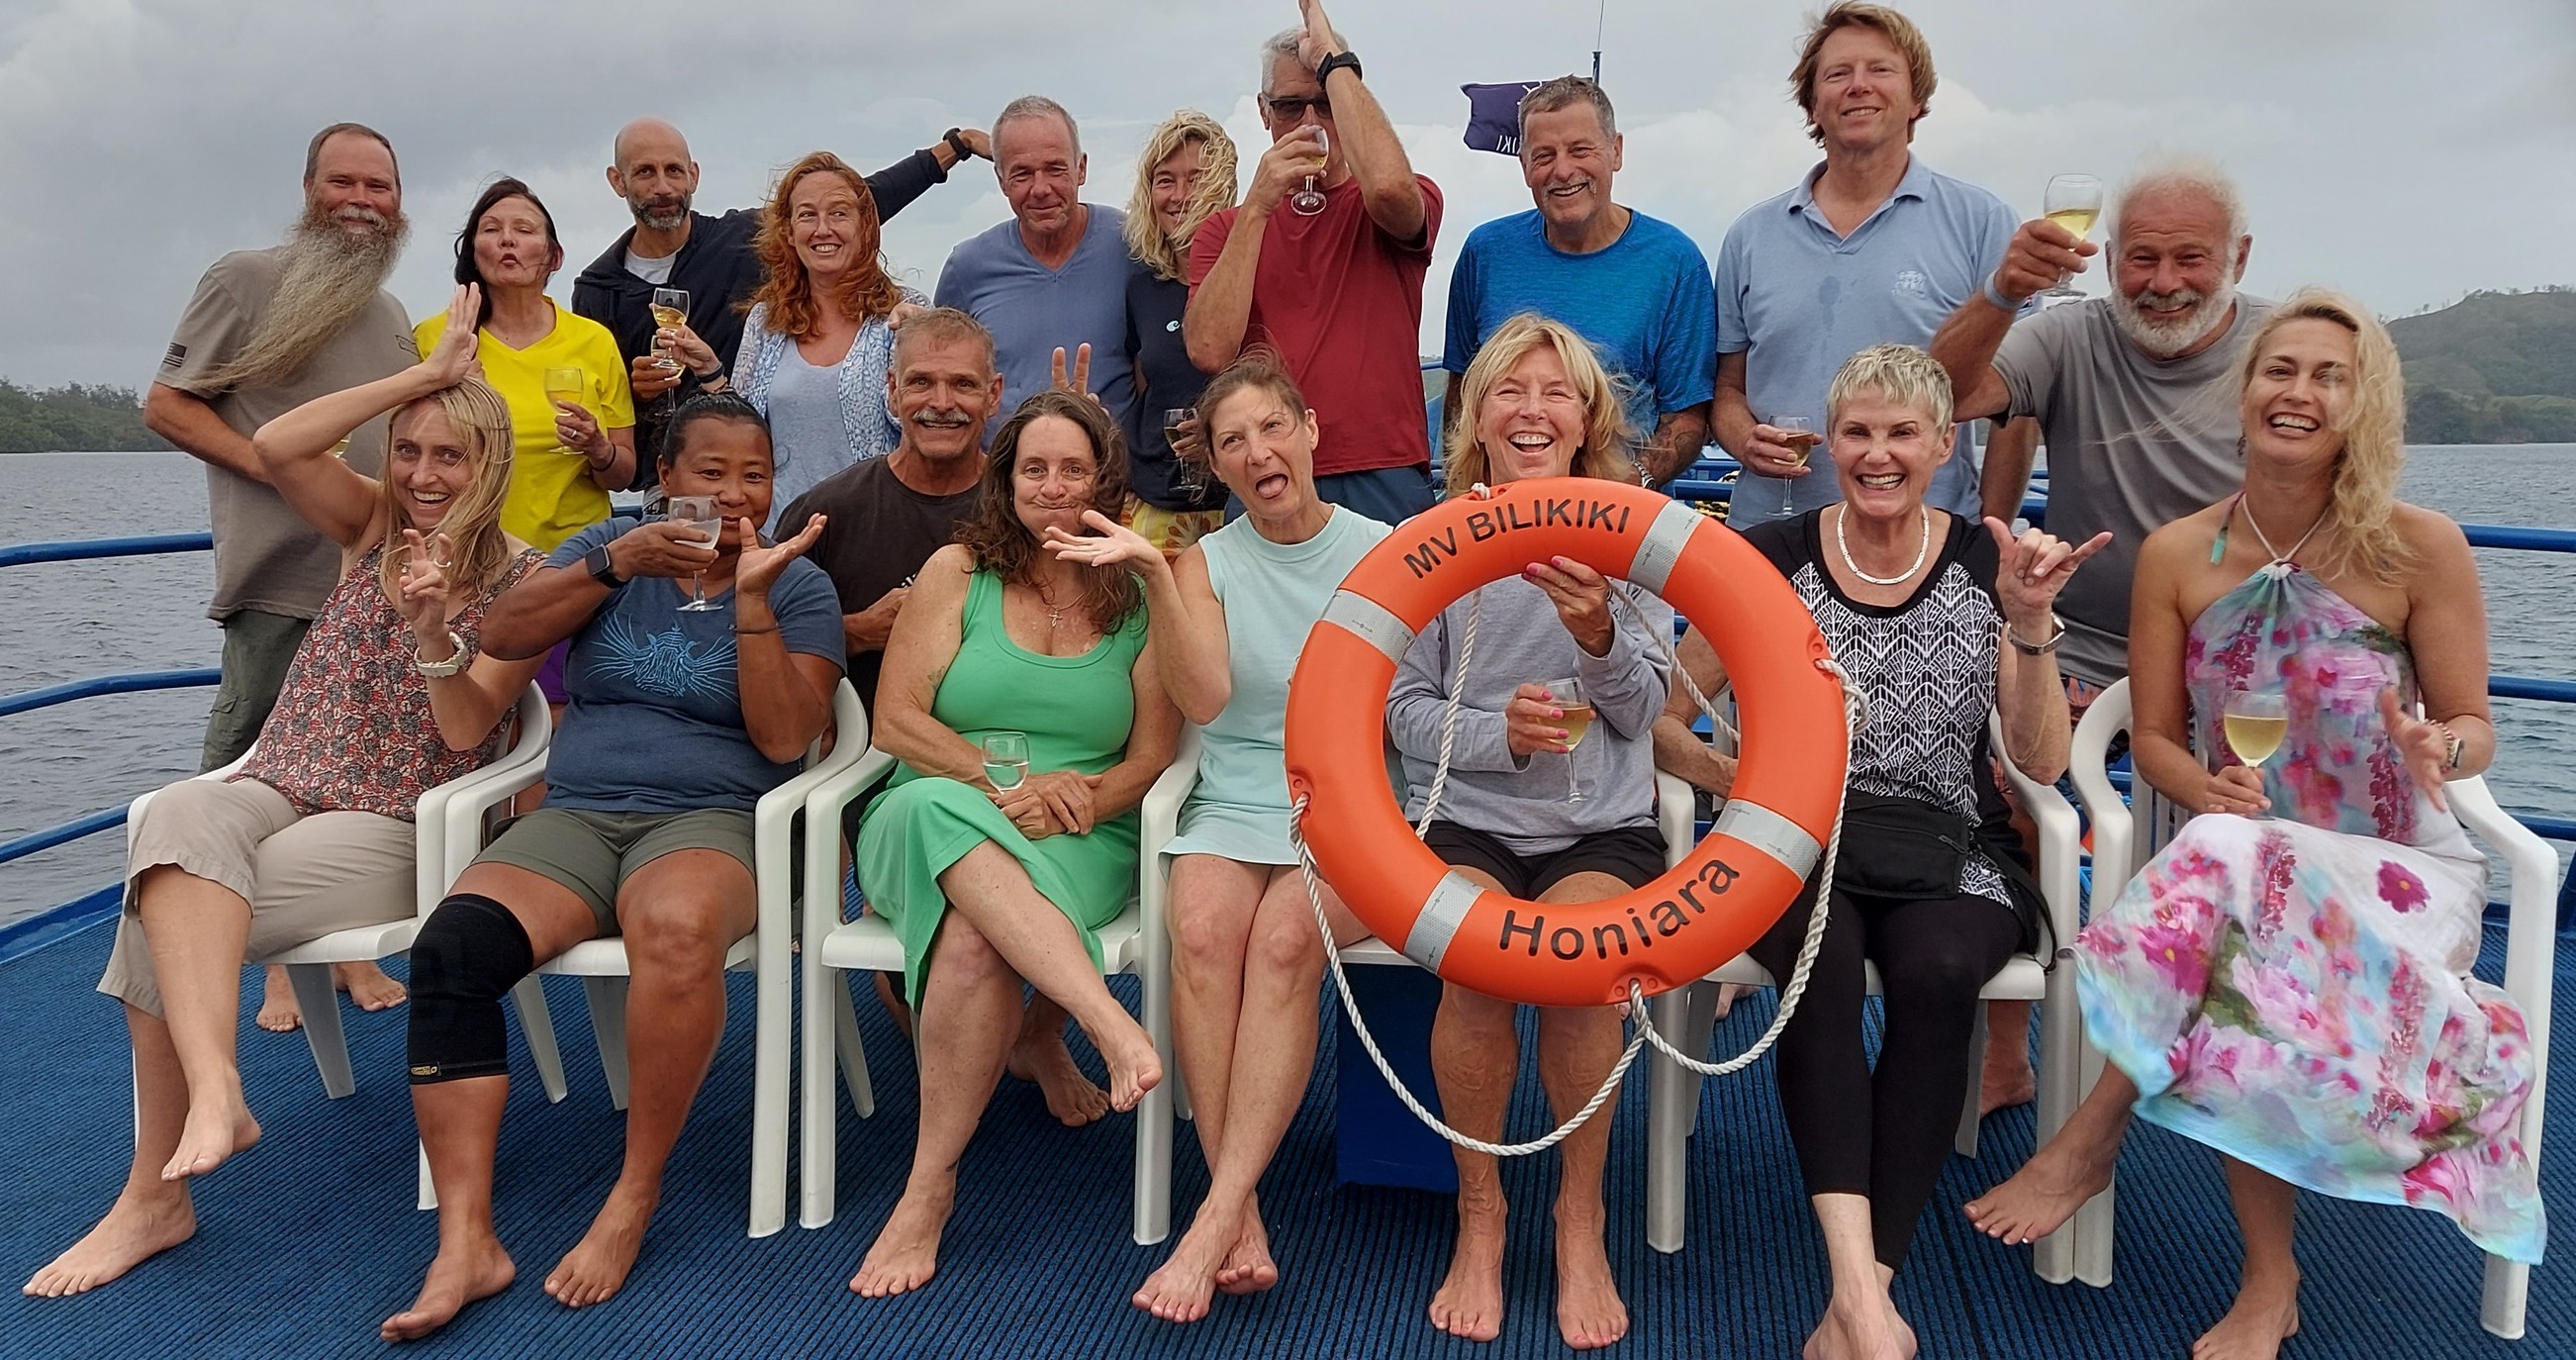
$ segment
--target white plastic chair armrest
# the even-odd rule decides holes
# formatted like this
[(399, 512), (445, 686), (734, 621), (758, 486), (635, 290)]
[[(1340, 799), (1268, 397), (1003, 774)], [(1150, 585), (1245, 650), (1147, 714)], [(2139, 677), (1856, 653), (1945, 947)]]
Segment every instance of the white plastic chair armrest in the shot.
[[(462, 868), (481, 848), (470, 819), (461, 842), (450, 840), (457, 834), (449, 818), (459, 799), (483, 799), (470, 817), (477, 820), (496, 800), (487, 796), (495, 791), (513, 795), (537, 777), (552, 737), (550, 708), (540, 688), (531, 681), (515, 704), (514, 739), (500, 755), (484, 766), (426, 791), (416, 805), (416, 914), (427, 917)], [(456, 844), (465, 851), (451, 868), (449, 847)]]
[[(2051, 929), (2049, 942), (2062, 957), (2069, 950), (2080, 925), (2078, 867), (2081, 855), (2081, 823), (2074, 807), (2054, 785), (2041, 784), (2028, 777), (2007, 757), (2000, 761), (2013, 794), (2038, 828), (2039, 850), (2035, 875), (2040, 886)], [(2004, 751), (2003, 723), (2000, 712), (1990, 715), (1990, 738), (1998, 754)]]
[(2128, 683), (2124, 677), (2099, 695), (2077, 727), (2071, 744), (2069, 774), (2091, 825), (2095, 892), (2106, 900), (2126, 881), (2132, 867), (2133, 816), (2127, 803), (2110, 783), (2106, 771), (2108, 746), (2113, 735), (2129, 728), (2131, 716)]
[[(824, 828), (836, 840), (843, 810), (867, 790), (889, 777), (898, 765), (894, 757), (873, 745), (858, 750), (848, 765), (836, 765), (810, 786), (804, 798), (808, 827)], [(807, 891), (802, 933), (809, 951), (842, 922), (840, 892)], [(818, 862), (809, 844), (809, 863)], [(832, 867), (837, 871), (839, 858), (835, 854)]]

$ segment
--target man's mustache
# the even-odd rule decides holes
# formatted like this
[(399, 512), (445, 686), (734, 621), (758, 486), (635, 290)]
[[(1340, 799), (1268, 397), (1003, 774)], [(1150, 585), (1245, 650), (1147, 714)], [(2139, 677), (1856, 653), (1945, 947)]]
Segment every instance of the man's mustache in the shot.
[(967, 412), (930, 409), (914, 413), (910, 418), (911, 423), (920, 427), (935, 429), (950, 429), (963, 427), (972, 423), (972, 416)]

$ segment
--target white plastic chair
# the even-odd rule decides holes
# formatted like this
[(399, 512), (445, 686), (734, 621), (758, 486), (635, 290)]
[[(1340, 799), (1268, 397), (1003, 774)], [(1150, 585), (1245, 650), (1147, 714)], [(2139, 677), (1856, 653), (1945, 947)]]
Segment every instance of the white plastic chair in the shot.
[[(2482, 777), (2446, 783), (2444, 796), (2463, 825), (2507, 864), (2510, 915), (2503, 987), (2523, 1012), (2533, 1056), (2534, 1081), (2520, 1115), (2520, 1137), (2535, 1165), (2540, 1160), (2556, 930), (2557, 857), (2542, 839), (2501, 810)], [(2105, 774), (2107, 746), (2114, 734), (2131, 728), (2132, 708), (2125, 679), (2099, 696), (2076, 731), (2070, 772), (2093, 826), (2095, 900), (2108, 901), (2143, 863), (2171, 818), (2141, 778), (2132, 785), (2139, 796), (2125, 803)], [(2484, 1274), (2480, 1321), (2485, 1330), (2507, 1340), (2524, 1335), (2529, 1266), (2490, 1255)], [(2113, 1193), (2108, 1188), (2082, 1209), (2070, 1227), (2079, 1234), (2079, 1257), (2099, 1273), (2082, 1275), (2090, 1284), (2108, 1283), (2113, 1249)], [(2103, 1059), (2088, 1049), (2085, 1055), (2085, 1087), (2099, 1075)]]
[[(831, 1222), (837, 1209), (837, 1099), (832, 1080), (837, 1065), (861, 1118), (874, 1115), (873, 1092), (846, 973), (902, 970), (905, 956), (891, 928), (872, 911), (845, 922), (840, 893), (808, 892), (804, 907), (802, 964), (803, 1018), (801, 1193), (803, 1226), (816, 1229)], [(1136, 1106), (1132, 1239), (1139, 1245), (1157, 1244), (1169, 1234), (1173, 1104), (1179, 1076), (1170, 1038), (1168, 940), (1159, 926), (1166, 894), (1154, 852), (1174, 836), (1178, 810), (1195, 778), (1199, 747), (1196, 730), (1185, 726), (1172, 763), (1151, 787), (1140, 809), (1139, 898), (1098, 932), (1105, 974), (1136, 974), (1143, 990), (1142, 1022), (1154, 1042), (1166, 1075)], [(807, 803), (808, 826), (829, 830), (807, 836), (807, 883), (841, 882), (840, 817), (847, 804), (894, 772), (895, 758), (873, 748), (854, 766), (815, 788)]]
[[(334, 964), (375, 961), (407, 952), (422, 919), (438, 903), (461, 864), (450, 867), (448, 847), (452, 843), (448, 810), (452, 805), (511, 795), (536, 776), (551, 737), (549, 710), (542, 693), (532, 683), (519, 699), (511, 717), (512, 738), (493, 762), (425, 792), (416, 804), (415, 916), (342, 930), (248, 963), (284, 966), (302, 1013), (304, 1034), (329, 1098), (351, 1096), (356, 1086), (330, 967)], [(154, 796), (158, 790), (137, 797), (128, 807), (128, 844)], [(196, 778), (220, 780), (239, 771), (252, 757), (248, 751), (234, 762)], [(549, 1085), (559, 1099), (562, 1080), (558, 1065)], [(464, 840), (468, 860), (480, 840), (468, 834)], [(537, 994), (535, 1026), (544, 1024), (541, 994)]]
[[(813, 789), (856, 766), (867, 747), (868, 719), (852, 685), (844, 678), (833, 691), (833, 749), (826, 755), (820, 740), (809, 750), (806, 770), (761, 797), (754, 812), (758, 912), (756, 928), (727, 951), (727, 969), (751, 968), (755, 976), (755, 1052), (748, 1235), (766, 1237), (784, 1227), (789, 1137), (791, 957), (794, 923), (792, 833)], [(615, 1108), (626, 1109), (628, 1085), (625, 1014), (629, 962), (622, 938), (586, 940), (538, 968), (537, 973), (579, 977), (583, 982), (602, 1065)], [(530, 1025), (526, 1036), (541, 1065), (553, 1058), (554, 1035)], [(822, 879), (805, 881), (823, 886), (812, 896), (837, 898), (838, 862)], [(820, 836), (808, 837), (828, 843), (837, 840), (836, 821)], [(433, 1207), (423, 1180), (423, 1207)]]
[[(2041, 957), (2018, 953), (1982, 987), (1980, 999), (2037, 1002), (2041, 1021), (2041, 1054), (2036, 1067), (2038, 1136), (2042, 1142), (2067, 1120), (2077, 1103), (2083, 1036), (2071, 967), (2048, 968)], [(1685, 1237), (1686, 1142), (1696, 1123), (1702, 1078), (1659, 1054), (1655, 1059), (1650, 1095), (1647, 1220), (1649, 1245), (1666, 1253), (1680, 1251)], [(2047, 946), (2064, 960), (2079, 927), (2080, 830), (2074, 810), (2053, 787), (2034, 783), (2007, 759), (2002, 763), (2016, 797), (2040, 828), (2039, 881), (2048, 917)], [(1687, 1052), (1705, 1053), (1713, 1031), (1717, 984), (1774, 986), (1775, 980), (1749, 957), (1739, 956), (1696, 985), (1667, 993), (1651, 1002), (1657, 1024)], [(1982, 1005), (1971, 1042), (1968, 1087), (1954, 1149), (1964, 1156), (1976, 1156), (1979, 1125), (1979, 1081), (1987, 1036)], [(2035, 1246), (2036, 1270), (2058, 1284), (2078, 1275), (2075, 1233), (2063, 1228)], [(2002, 750), (2001, 717), (1990, 714), (1989, 735), (1995, 749)], [(1873, 995), (1881, 990), (1875, 964), (1865, 964), (1865, 987)], [(1866, 853), (1866, 848), (1845, 840), (1842, 854)]]

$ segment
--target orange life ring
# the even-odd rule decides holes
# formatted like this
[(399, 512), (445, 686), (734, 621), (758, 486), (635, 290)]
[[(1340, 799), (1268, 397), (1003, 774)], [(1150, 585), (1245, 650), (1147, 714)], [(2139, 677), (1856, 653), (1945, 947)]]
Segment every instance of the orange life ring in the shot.
[[(1815, 665), (1828, 651), (1804, 604), (1775, 569), (1734, 531), (1659, 493), (1597, 478), (1514, 481), (1486, 499), (1452, 499), (1408, 521), (1351, 570), (1305, 643), (1292, 680), (1284, 734), (1291, 797), (1306, 800), (1300, 828), (1321, 871), (1363, 924), (1440, 977), (1494, 997), (1548, 1005), (1600, 1005), (1625, 1000), (1631, 979), (1653, 994), (1700, 979), (1753, 944), (1785, 911), (1822, 854), (1845, 778), (1849, 737), (1838, 683)], [(1553, 555), (1563, 555), (1662, 595), (1714, 645), (1736, 691), (1743, 733), (1737, 782), (1712, 831), (1676, 867), (1644, 887), (1598, 903), (1543, 905), (1480, 889), (1452, 871), (1412, 833), (1384, 775), (1385, 708), (1396, 666), (1423, 626), (1467, 592)]]

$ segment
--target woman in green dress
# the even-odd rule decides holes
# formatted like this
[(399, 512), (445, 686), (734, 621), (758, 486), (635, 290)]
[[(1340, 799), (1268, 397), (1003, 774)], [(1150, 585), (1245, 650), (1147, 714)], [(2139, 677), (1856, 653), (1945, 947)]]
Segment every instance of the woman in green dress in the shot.
[[(922, 570), (889, 638), (876, 702), (874, 743), (903, 763), (861, 824), (854, 862), (872, 905), (906, 947), (905, 990), (918, 1018), (922, 1109), (915, 1158), (904, 1192), (850, 1285), (871, 1298), (905, 1292), (929, 1281), (955, 1195), (955, 1169), (999, 1080), (1021, 1023), (1023, 982), (1064, 1006), (1105, 1058), (1113, 1107), (1129, 1111), (1163, 1076), (1151, 1039), (1102, 983), (1096, 930), (1121, 912), (1138, 879), (1138, 805), (1174, 755), (1181, 717), (1159, 682), (1137, 578), (1122, 566), (1091, 568), (1040, 549), (1049, 526), (1081, 533), (1085, 510), (1117, 515), (1126, 490), (1123, 440), (1112, 420), (1088, 397), (1056, 389), (1032, 396), (997, 432), (975, 515)], [(1005, 792), (986, 778), (982, 738), (1003, 729), (1027, 734), (1028, 774)]]

